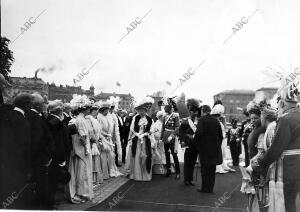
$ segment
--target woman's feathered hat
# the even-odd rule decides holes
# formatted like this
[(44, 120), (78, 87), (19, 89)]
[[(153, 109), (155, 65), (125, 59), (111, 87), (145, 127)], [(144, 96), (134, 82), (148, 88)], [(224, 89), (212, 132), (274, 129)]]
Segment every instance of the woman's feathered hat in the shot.
[(92, 105), (90, 100), (89, 99), (86, 95), (81, 95), (73, 94), (73, 98), (70, 102), (72, 109), (85, 109), (91, 106)]
[(105, 109), (109, 109), (111, 107), (111, 103), (108, 101), (99, 101), (94, 104), (97, 105), (97, 107), (101, 110)]
[(136, 102), (134, 108), (136, 109), (143, 108), (147, 110), (149, 110), (154, 102), (154, 99), (148, 96), (144, 98), (139, 101)]
[(289, 102), (298, 103), (297, 98), (300, 94), (299, 89), (299, 82), (300, 68), (298, 67), (295, 68), (289, 71), (292, 72), (287, 75), (270, 67), (266, 67), (269, 69), (264, 71), (265, 74), (274, 79), (277, 79), (274, 81), (280, 81), (280, 86), (278, 90), (277, 91), (278, 99), (276, 100), (283, 100), (287, 102)]
[(115, 107), (117, 110), (120, 101), (121, 101), (120, 97), (116, 96), (118, 97), (110, 96), (108, 101), (111, 105), (111, 107)]
[(211, 114), (214, 115), (223, 115), (225, 111), (225, 110), (224, 106), (220, 104), (216, 104), (212, 109)]

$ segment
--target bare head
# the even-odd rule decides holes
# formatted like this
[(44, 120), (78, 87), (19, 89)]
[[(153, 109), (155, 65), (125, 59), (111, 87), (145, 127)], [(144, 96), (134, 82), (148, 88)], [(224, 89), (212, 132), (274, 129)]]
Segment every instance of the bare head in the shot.
[(37, 110), (37, 111), (41, 113), (42, 111), (43, 113), (43, 108), (45, 103), (44, 98), (38, 93), (33, 93), (32, 96), (32, 102), (33, 106), (32, 107)]
[(19, 93), (15, 98), (13, 102), (14, 105), (19, 108), (25, 111), (27, 111), (31, 109), (32, 107), (32, 96), (30, 94), (26, 93)]

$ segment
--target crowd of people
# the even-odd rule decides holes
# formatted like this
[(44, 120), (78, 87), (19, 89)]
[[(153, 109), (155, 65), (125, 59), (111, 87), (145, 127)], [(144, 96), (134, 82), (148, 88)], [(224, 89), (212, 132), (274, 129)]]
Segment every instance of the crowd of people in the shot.
[[(94, 199), (93, 187), (112, 177), (127, 176), (134, 181), (150, 181), (153, 174), (160, 174), (169, 177), (174, 173), (176, 180), (180, 179), (181, 170), (178, 157), (178, 148), (184, 148), (183, 181), (186, 186), (194, 186), (194, 169), (198, 160), (201, 167), (201, 186), (196, 190), (205, 193), (213, 192), (216, 173), (223, 174), (235, 171), (239, 167), (243, 175), (241, 191), (249, 196), (249, 211), (255, 211), (255, 199), (259, 210), (280, 211), (296, 211), (296, 198), (300, 190), (300, 169), (298, 168), (300, 160), (300, 112), (297, 106), (298, 91), (294, 83), (279, 89), (276, 106), (262, 102), (250, 102), (244, 112), (246, 118), (238, 127), (238, 120), (231, 119), (231, 127), (227, 126), (224, 115), (225, 109), (221, 101), (216, 101), (212, 108), (208, 105), (201, 105), (198, 99), (188, 99), (186, 103), (190, 117), (180, 118), (174, 98), (158, 102), (159, 108), (154, 114), (148, 114), (155, 101), (150, 97), (146, 97), (135, 103), (133, 114), (118, 108), (118, 99), (112, 97), (106, 101), (97, 101), (92, 97), (74, 95), (70, 103), (63, 103), (59, 100), (48, 101), (39, 94), (20, 93), (14, 99), (12, 104), (0, 104), (0, 159), (1, 163), (0, 178), (0, 191), (1, 208), (54, 210), (55, 206), (55, 196), (59, 185), (63, 185), (66, 198), (74, 204), (81, 204)], [(263, 198), (256, 198), (260, 190), (265, 190)], [(226, 151), (229, 147), (231, 162), (227, 158)], [(244, 162), (241, 166), (240, 155), (244, 152)]]

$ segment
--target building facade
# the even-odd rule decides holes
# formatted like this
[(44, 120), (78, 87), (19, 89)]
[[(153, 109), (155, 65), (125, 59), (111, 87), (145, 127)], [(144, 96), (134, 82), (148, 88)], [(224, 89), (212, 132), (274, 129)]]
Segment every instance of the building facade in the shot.
[(226, 121), (229, 122), (234, 118), (238, 119), (240, 121), (244, 120), (244, 116), (240, 108), (246, 108), (247, 104), (254, 98), (255, 94), (255, 92), (251, 90), (227, 90), (214, 95), (214, 102), (218, 101), (216, 100), (221, 100), (223, 105), (225, 108), (225, 113)]
[(5, 88), (4, 96), (4, 102), (10, 102), (18, 93), (23, 92), (33, 94), (31, 93), (37, 92), (41, 94), (43, 96), (45, 96), (50, 100), (60, 99), (64, 102), (68, 102), (72, 99), (72, 95), (75, 94), (91, 96), (94, 96), (94, 88), (92, 85), (89, 90), (84, 90), (80, 87), (82, 86), (77, 87), (69, 86), (68, 85), (64, 86), (60, 85), (61, 86), (57, 86), (53, 83), (49, 84), (50, 83), (45, 83), (41, 78), (33, 77), (34, 78), (20, 77), (9, 77), (10, 81), (11, 87), (9, 87)]
[(11, 86), (6, 88), (5, 87), (4, 98), (4, 102), (11, 102), (14, 97), (21, 92), (24, 92), (32, 94), (32, 93), (37, 92), (44, 96), (44, 95), (48, 96), (48, 87), (46, 83), (40, 78), (34, 78), (36, 77), (31, 78), (21, 77), (10, 77), (9, 79)]
[(53, 83), (49, 84), (50, 83), (47, 83), (48, 89), (49, 90), (48, 95), (48, 99), (51, 100), (60, 99), (64, 102), (68, 102), (73, 98), (73, 94), (83, 95), (90, 96), (94, 96), (94, 86), (91, 86), (89, 90), (84, 90), (80, 87), (82, 86), (77, 87), (73, 86), (67, 86), (69, 85), (63, 86), (61, 85), (57, 86)]
[(270, 101), (276, 93), (278, 89), (279, 88), (263, 88), (265, 87), (261, 88), (255, 91), (255, 99), (262, 99), (266, 100), (267, 103), (270, 103)]

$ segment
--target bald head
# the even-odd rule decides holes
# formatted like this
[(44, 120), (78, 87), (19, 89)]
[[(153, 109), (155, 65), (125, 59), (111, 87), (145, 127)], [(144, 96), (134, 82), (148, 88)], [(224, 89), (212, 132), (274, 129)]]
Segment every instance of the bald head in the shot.
[(45, 102), (43, 97), (38, 93), (34, 93), (31, 95), (32, 97), (33, 108), (37, 110), (37, 111), (41, 113), (43, 111), (43, 107), (44, 103)]
[(30, 94), (26, 93), (19, 93), (14, 99), (13, 103), (16, 107), (20, 108), (25, 111), (27, 111), (31, 109), (32, 103), (32, 96)]

